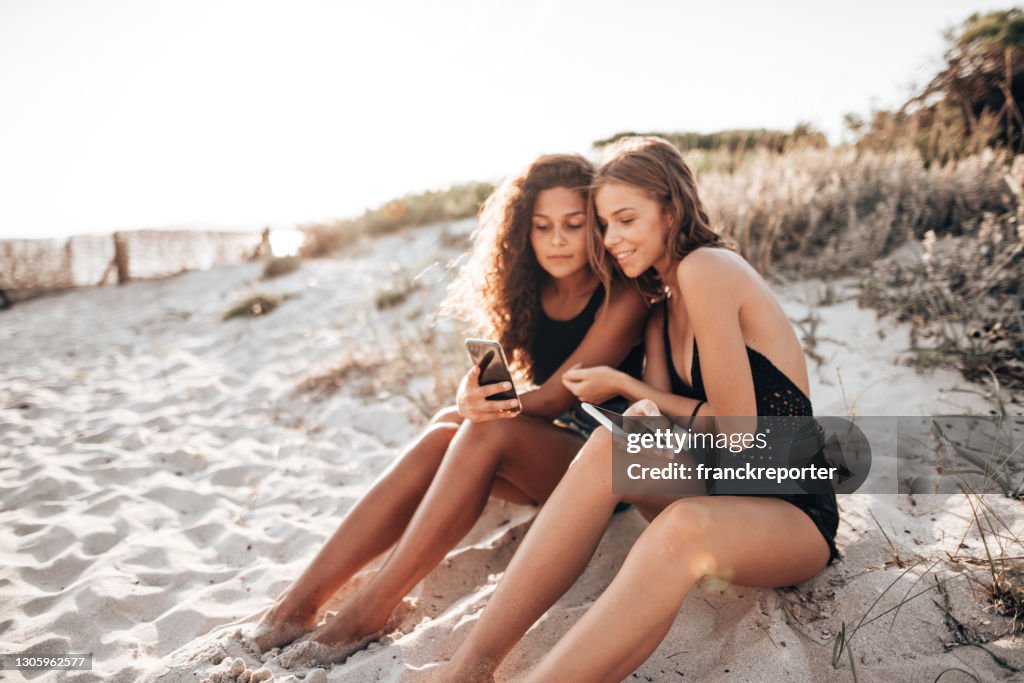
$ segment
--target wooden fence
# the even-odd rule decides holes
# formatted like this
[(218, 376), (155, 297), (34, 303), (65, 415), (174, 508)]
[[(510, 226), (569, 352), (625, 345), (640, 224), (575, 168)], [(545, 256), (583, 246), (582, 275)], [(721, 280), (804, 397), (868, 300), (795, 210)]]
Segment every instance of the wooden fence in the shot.
[(139, 230), (103, 235), (74, 236), (66, 239), (0, 239), (0, 306), (35, 296), (77, 287), (121, 283), (134, 279), (146, 279), (170, 276), (184, 271), (205, 269), (218, 265), (243, 262), (269, 252), (269, 232), (207, 232), (183, 230)]

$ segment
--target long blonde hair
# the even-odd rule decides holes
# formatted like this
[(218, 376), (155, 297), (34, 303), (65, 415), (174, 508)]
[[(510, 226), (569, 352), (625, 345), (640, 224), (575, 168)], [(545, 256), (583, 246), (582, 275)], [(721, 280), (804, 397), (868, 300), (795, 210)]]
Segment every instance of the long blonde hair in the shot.
[[(595, 174), (588, 206), (588, 255), (596, 272), (606, 288), (613, 279), (622, 275), (618, 265), (607, 253), (603, 241), (603, 230), (598, 224), (593, 199), (596, 189), (612, 181), (637, 187), (645, 192), (668, 211), (671, 221), (666, 238), (665, 248), (676, 263), (696, 248), (703, 246), (720, 247), (735, 250), (735, 243), (712, 230), (709, 217), (699, 197), (695, 177), (679, 151), (664, 139), (651, 136), (636, 136), (621, 139), (607, 149), (605, 159)], [(646, 299), (653, 301), (663, 298), (667, 292), (664, 284), (652, 268), (634, 280)]]

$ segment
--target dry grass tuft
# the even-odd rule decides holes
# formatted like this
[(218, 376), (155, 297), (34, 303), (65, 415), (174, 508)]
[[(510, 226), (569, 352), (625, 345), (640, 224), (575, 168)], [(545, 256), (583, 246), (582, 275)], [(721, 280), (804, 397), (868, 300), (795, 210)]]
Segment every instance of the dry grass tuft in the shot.
[(989, 601), (998, 613), (1011, 619), (1013, 626), (1012, 630), (1017, 633), (1024, 633), (1024, 567), (1018, 565), (1014, 566), (1001, 566), (994, 577), (990, 590)]
[(292, 256), (276, 257), (269, 260), (265, 263), (262, 274), (262, 279), (269, 279), (289, 274), (298, 270), (302, 264), (302, 257), (297, 256)]
[(234, 318), (245, 317), (259, 317), (270, 313), (283, 303), (284, 300), (288, 298), (275, 295), (259, 294), (255, 294), (247, 298), (235, 305), (223, 314), (222, 321), (226, 321)]
[(414, 280), (408, 280), (396, 287), (388, 288), (377, 292), (375, 299), (375, 307), (379, 310), (384, 310), (399, 306), (404, 303), (409, 296), (420, 288), (419, 283)]
[(372, 378), (387, 365), (388, 358), (378, 354), (371, 354), (362, 349), (350, 355), (334, 367), (305, 379), (297, 385), (296, 391), (309, 395), (317, 401), (333, 394), (344, 386), (348, 385), (354, 388), (354, 394), (364, 396), (376, 393), (373, 389)]
[(453, 333), (439, 334), (435, 328), (430, 327), (403, 334), (386, 335), (387, 343), (369, 343), (365, 346), (354, 349), (332, 368), (304, 379), (296, 387), (296, 392), (305, 394), (322, 401), (338, 392), (364, 398), (381, 398), (389, 396), (403, 396), (416, 405), (425, 418), (453, 403), (457, 387), (468, 361), (459, 336)]

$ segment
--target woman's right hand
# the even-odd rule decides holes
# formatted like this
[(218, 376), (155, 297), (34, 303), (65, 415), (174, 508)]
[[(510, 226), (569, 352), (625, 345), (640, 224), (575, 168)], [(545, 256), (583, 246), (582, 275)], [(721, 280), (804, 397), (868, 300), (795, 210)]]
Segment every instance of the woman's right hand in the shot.
[(628, 416), (635, 416), (640, 417), (642, 416), (653, 417), (662, 415), (657, 405), (651, 399), (642, 399), (630, 405), (624, 412), (623, 415)]
[(483, 422), (496, 419), (514, 418), (520, 414), (520, 408), (519, 401), (515, 399), (490, 401), (487, 397), (513, 388), (510, 382), (504, 382), (482, 386), (478, 382), (480, 370), (478, 366), (474, 366), (466, 374), (461, 381), (457, 392), (456, 403), (460, 415), (472, 422)]

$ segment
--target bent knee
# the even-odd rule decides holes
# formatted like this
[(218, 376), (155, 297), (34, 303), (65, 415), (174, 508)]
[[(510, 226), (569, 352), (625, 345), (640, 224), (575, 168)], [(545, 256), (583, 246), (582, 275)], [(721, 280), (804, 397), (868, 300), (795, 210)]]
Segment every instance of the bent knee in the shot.
[(583, 446), (578, 452), (572, 463), (573, 467), (598, 468), (606, 468), (610, 475), (610, 470), (612, 458), (612, 436), (610, 431), (601, 427), (594, 430)]
[(465, 432), (465, 438), (475, 445), (482, 446), (496, 446), (506, 443), (516, 428), (516, 420), (496, 419), (480, 422), (466, 422), (462, 427)]
[(462, 422), (464, 418), (460, 415), (456, 406), (448, 406), (437, 411), (430, 419), (428, 424), (432, 425), (440, 423), (454, 423), (456, 426)]
[(669, 532), (678, 537), (704, 538), (712, 531), (713, 513), (704, 499), (695, 497), (671, 503), (655, 521), (660, 526), (665, 526)]
[(426, 454), (435, 455), (439, 463), (458, 430), (458, 425), (447, 422), (440, 422), (435, 424), (429, 424), (421, 435), (419, 445), (423, 447), (417, 450), (421, 451)]
[(695, 498), (677, 501), (664, 509), (643, 533), (638, 543), (642, 543), (644, 550), (655, 557), (657, 561), (679, 561), (685, 558), (695, 560), (693, 568), (696, 575), (702, 575), (713, 572), (715, 568), (708, 557), (699, 557), (708, 546), (706, 542), (714, 532), (713, 516), (711, 511), (704, 501)]

